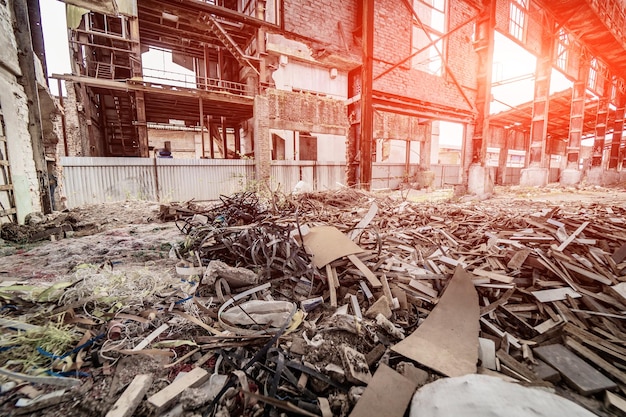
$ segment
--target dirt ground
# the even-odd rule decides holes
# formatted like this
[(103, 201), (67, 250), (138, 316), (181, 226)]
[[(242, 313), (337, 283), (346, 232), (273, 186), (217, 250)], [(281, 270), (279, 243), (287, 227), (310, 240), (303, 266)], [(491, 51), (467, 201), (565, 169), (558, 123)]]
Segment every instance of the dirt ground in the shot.
[[(185, 238), (174, 222), (162, 222), (158, 220), (159, 204), (154, 202), (126, 201), (81, 207), (70, 211), (83, 223), (95, 225), (94, 233), (85, 236), (23, 244), (4, 242), (0, 250), (6, 256), (0, 256), (0, 284), (9, 285), (12, 281), (33, 284), (65, 281), (74, 279), (78, 270), (86, 264), (97, 266), (107, 265), (111, 270), (129, 274), (133, 271), (142, 271), (172, 284), (180, 280), (175, 268), (178, 261), (169, 256), (172, 245)], [(76, 390), (72, 400), (50, 410), (51, 415), (58, 415), (60, 411), (67, 416), (104, 415), (117, 395), (130, 381), (123, 374), (154, 373), (156, 382), (153, 391), (166, 387), (169, 370), (164, 370), (159, 360), (136, 356), (127, 358), (118, 364), (126, 373), (116, 372), (114, 376), (105, 367), (94, 371), (93, 378)], [(581, 189), (562, 187), (531, 188), (515, 187), (498, 187), (492, 197), (480, 204), (517, 203), (521, 208), (526, 203), (560, 205), (567, 208), (569, 204), (585, 202), (624, 206), (626, 202), (626, 190), (619, 188), (586, 187)], [(431, 194), (422, 192), (411, 194), (396, 192), (394, 198), (417, 202), (439, 200), (448, 195), (439, 191)], [(471, 206), (473, 199), (469, 197), (453, 197), (455, 202), (465, 202)], [(48, 415), (46, 410), (37, 415)], [(0, 396), (0, 411), (3, 402)], [(141, 416), (145, 410), (137, 411)]]

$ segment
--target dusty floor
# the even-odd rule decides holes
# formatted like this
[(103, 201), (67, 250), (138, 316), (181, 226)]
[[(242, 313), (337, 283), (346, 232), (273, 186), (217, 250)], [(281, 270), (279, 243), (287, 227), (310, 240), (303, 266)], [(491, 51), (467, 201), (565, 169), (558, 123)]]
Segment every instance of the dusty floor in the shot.
[[(105, 266), (111, 270), (130, 276), (134, 273), (151, 279), (161, 280), (171, 286), (179, 285), (180, 277), (176, 273), (175, 268), (178, 261), (169, 257), (171, 246), (185, 238), (174, 222), (159, 222), (158, 217), (159, 205), (152, 202), (129, 201), (102, 204), (71, 210), (82, 222), (96, 224), (98, 231), (87, 236), (77, 237), (19, 245), (6, 242), (2, 251), (8, 255), (0, 257), (0, 285), (8, 285), (14, 282), (34, 284), (72, 280), (84, 265)], [(111, 406), (114, 398), (129, 382), (132, 376), (139, 372), (154, 373), (156, 382), (153, 391), (167, 386), (170, 370), (164, 369), (159, 358), (147, 358), (143, 356), (128, 357), (117, 363), (118, 371), (113, 373), (107, 368), (94, 369), (92, 377), (74, 392), (73, 399), (49, 410), (51, 416), (62, 412), (67, 416), (104, 415)], [(626, 190), (591, 187), (580, 189), (555, 187), (539, 189), (515, 187), (498, 187), (490, 200), (481, 203), (488, 207), (491, 201), (495, 205), (506, 203), (523, 209), (527, 205), (532, 205), (535, 209), (544, 203), (552, 205), (556, 204), (565, 208), (574, 203), (598, 203), (609, 207), (626, 205)], [(429, 194), (421, 192), (411, 194), (396, 192), (394, 197), (400, 201), (436, 201), (451, 196), (444, 192), (439, 191)], [(454, 199), (472, 205), (472, 198)], [(6, 400), (0, 396), (0, 411)], [(140, 408), (137, 413), (143, 414), (148, 412)], [(361, 343), (356, 338), (352, 344)], [(46, 415), (47, 410), (38, 415)], [(126, 375), (121, 369), (127, 369)], [(336, 340), (341, 343), (347, 340)]]

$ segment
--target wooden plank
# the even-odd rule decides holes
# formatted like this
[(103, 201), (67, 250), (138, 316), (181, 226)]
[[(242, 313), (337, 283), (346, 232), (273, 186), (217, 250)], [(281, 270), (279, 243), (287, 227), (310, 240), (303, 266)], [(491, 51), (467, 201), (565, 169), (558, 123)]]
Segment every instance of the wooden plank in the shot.
[(478, 269), (475, 269), (471, 272), (475, 275), (488, 278), (497, 281), (509, 284), (510, 283), (514, 280), (514, 277), (509, 276), (496, 273), (495, 272)]
[(479, 308), (477, 293), (471, 281), (470, 275), (460, 267), (457, 267), (453, 276), (438, 303), (422, 324), (410, 335), (402, 341), (390, 348), (400, 354), (448, 376), (458, 376), (476, 372), (476, 366), (478, 358)]
[(565, 300), (568, 295), (573, 298), (580, 298), (581, 294), (568, 287), (559, 288), (546, 290), (535, 291), (531, 291), (531, 294), (539, 301), (543, 303)]
[(617, 264), (621, 263), (625, 258), (626, 260), (626, 243), (623, 243), (611, 256), (611, 257), (616, 264)]
[(616, 384), (591, 366), (564, 346), (559, 344), (554, 344), (535, 348), (534, 353), (540, 358), (558, 371), (569, 385), (583, 395), (588, 396), (607, 389), (612, 389), (616, 388)]
[(162, 333), (169, 328), (169, 325), (168, 325), (164, 323), (158, 328), (151, 333), (143, 340), (136, 346), (131, 350), (134, 351), (138, 351), (143, 349), (146, 347), (156, 338)]
[(377, 417), (381, 416), (392, 417), (403, 417), (417, 387), (415, 382), (405, 377), (384, 364), (380, 364), (371, 381), (349, 416), (352, 417)]
[(393, 296), (386, 276), (383, 274), (380, 279), (382, 286), (383, 293), (388, 299), (392, 307), (392, 311), (394, 309), (393, 306)]
[(600, 368), (604, 373), (609, 375), (623, 384), (626, 384), (626, 374), (610, 363), (605, 360), (595, 353), (570, 337), (565, 337), (565, 345), (577, 354), (583, 357)]
[(531, 252), (531, 249), (522, 249), (517, 251), (516, 251), (507, 264), (507, 268), (515, 270), (519, 270), (525, 262)]
[(605, 399), (604, 403), (606, 408), (611, 411), (617, 413), (618, 416), (622, 417), (626, 417), (626, 399), (613, 393), (609, 391), (605, 391)]
[(508, 354), (504, 350), (500, 349), (496, 354), (501, 363), (507, 366), (529, 382), (536, 381), (538, 378), (531, 370)]
[(411, 279), (409, 283), (409, 286), (433, 298), (437, 298), (439, 294), (436, 290), (429, 286), (422, 283), (417, 280)]
[(331, 307), (335, 308), (338, 306), (337, 299), (337, 295), (334, 281), (334, 277), (332, 272), (332, 268), (330, 264), (326, 264), (325, 268), (326, 270), (327, 279), (327, 283), (329, 287), (330, 299)]
[(591, 223), (588, 221), (586, 221), (571, 234), (561, 245), (556, 248), (557, 251), (562, 252), (577, 236), (579, 234)]
[(495, 310), (498, 306), (506, 304), (511, 296), (515, 293), (515, 288), (511, 288), (501, 297), (497, 300), (490, 304), (480, 309), (480, 315), (481, 317)]
[(354, 264), (365, 277), (373, 288), (381, 288), (382, 284), (378, 278), (374, 274), (356, 255), (351, 254), (347, 255), (348, 259)]
[(189, 372), (158, 392), (148, 398), (148, 403), (155, 409), (155, 413), (157, 414), (163, 411), (171, 405), (186, 388), (192, 387), (196, 387), (207, 381), (210, 375), (207, 371), (202, 368), (194, 368)]
[(130, 384), (106, 415), (106, 417), (128, 417), (132, 416), (138, 406), (143, 399), (146, 393), (152, 384), (153, 378), (152, 374), (142, 374), (140, 375), (136, 375)]
[(561, 263), (568, 269), (581, 275), (593, 280), (597, 281), (606, 285), (611, 285), (614, 283), (606, 277), (592, 272), (585, 269), (572, 264), (571, 263), (562, 261)]

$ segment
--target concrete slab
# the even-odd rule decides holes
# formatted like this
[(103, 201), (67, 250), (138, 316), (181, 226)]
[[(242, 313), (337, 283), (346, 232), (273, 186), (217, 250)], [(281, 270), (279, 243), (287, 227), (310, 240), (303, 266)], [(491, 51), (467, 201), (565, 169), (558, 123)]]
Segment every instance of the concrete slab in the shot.
[(559, 181), (561, 185), (575, 185), (579, 184), (582, 178), (582, 172), (577, 169), (566, 169), (561, 172), (560, 177), (560, 181)]
[(520, 186), (535, 187), (542, 187), (548, 184), (549, 170), (546, 168), (530, 167), (532, 168), (522, 169), (521, 171)]
[(493, 193), (495, 176), (495, 171), (490, 167), (486, 167), (476, 164), (474, 164), (469, 167), (468, 178), (468, 193), (480, 196)]

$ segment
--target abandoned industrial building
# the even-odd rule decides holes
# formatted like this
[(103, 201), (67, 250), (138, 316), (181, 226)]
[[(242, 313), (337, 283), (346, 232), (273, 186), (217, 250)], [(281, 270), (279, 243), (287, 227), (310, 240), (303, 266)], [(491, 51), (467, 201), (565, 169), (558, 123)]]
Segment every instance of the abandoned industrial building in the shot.
[[(626, 36), (626, 0), (0, 0), (0, 393), (0, 415), (207, 416), (513, 416), (626, 416)], [(61, 51), (70, 53), (64, 71), (50, 65)], [(56, 19), (62, 43), (45, 30)]]

